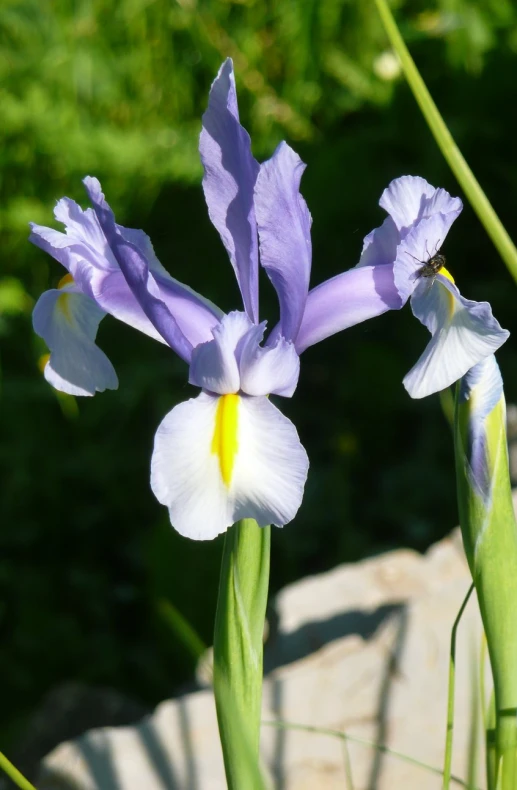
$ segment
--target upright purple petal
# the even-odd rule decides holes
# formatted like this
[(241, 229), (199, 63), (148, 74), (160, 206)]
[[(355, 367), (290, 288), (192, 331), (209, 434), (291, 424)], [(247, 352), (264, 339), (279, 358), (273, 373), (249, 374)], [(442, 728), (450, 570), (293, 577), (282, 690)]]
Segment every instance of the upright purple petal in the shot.
[(282, 334), (287, 340), (295, 340), (302, 320), (308, 292), (311, 266), (311, 218), (305, 201), (298, 190), (305, 167), (299, 156), (283, 141), (269, 160), (261, 165), (255, 189), (255, 206), (259, 231), (260, 247), (260, 259), (279, 296)]
[(232, 61), (228, 58), (222, 66), (211, 88), (207, 110), (204, 115), (199, 149), (204, 170), (203, 187), (211, 221), (217, 229), (226, 248), (236, 275), (246, 312), (253, 322), (258, 323), (258, 253), (257, 232), (253, 199), (253, 192), (259, 168), (258, 164), (252, 155), (249, 135), (239, 123), (236, 89)]
[(353, 268), (326, 281), (309, 292), (301, 325), (295, 343), (296, 349), (299, 354), (310, 346), (344, 329), (348, 328), (392, 309), (398, 309), (403, 305), (394, 284), (392, 265), (362, 266)]
[(462, 201), (458, 198), (452, 198), (446, 190), (433, 188), (424, 178), (412, 176), (404, 176), (392, 181), (382, 194), (379, 204), (391, 216), (403, 238), (408, 230), (418, 221), (437, 213), (452, 214), (449, 227), (462, 210)]
[(158, 296), (159, 290), (155, 280), (149, 269), (149, 263), (140, 249), (134, 244), (123, 238), (116, 224), (112, 210), (106, 202), (97, 179), (88, 176), (84, 181), (87, 192), (110, 248), (132, 292), (148, 318), (168, 344), (180, 357), (189, 363), (192, 352), (192, 345), (181, 331), (174, 317), (164, 303)]

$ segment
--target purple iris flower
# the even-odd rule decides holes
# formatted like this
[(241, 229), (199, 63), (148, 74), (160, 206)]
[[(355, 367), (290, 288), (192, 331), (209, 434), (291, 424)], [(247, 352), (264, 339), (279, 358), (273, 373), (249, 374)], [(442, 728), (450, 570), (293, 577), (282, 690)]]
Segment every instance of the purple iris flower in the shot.
[(380, 204), (389, 214), (381, 227), (374, 230), (366, 237), (359, 266), (385, 266), (392, 272), (395, 285), (403, 305), (410, 297), (413, 314), (431, 331), (432, 337), (419, 360), (402, 381), (412, 398), (421, 398), (450, 386), (479, 362), (494, 353), (509, 336), (493, 316), (489, 303), (471, 301), (462, 297), (440, 254), (440, 249), (452, 224), (463, 208), (460, 198), (452, 198), (444, 189), (436, 189), (421, 177), (404, 176), (393, 181), (381, 196)]
[[(93, 208), (85, 211), (66, 198), (57, 203), (56, 218), (65, 224), (65, 233), (33, 225), (31, 240), (61, 262), (69, 272), (64, 286), (42, 295), (34, 311), (34, 326), (52, 350), (45, 376), (55, 387), (74, 394), (91, 394), (117, 384), (112, 366), (94, 342), (98, 323), (107, 312), (172, 347), (189, 365), (189, 382), (203, 390), (197, 397), (176, 406), (163, 420), (156, 434), (151, 467), (151, 486), (158, 500), (168, 507), (172, 524), (182, 534), (195, 539), (211, 539), (242, 517), (254, 518), (261, 524), (285, 525), (294, 517), (301, 503), (309, 462), (294, 425), (269, 400), (268, 395), (292, 396), (298, 382), (300, 352), (327, 336), (402, 304), (394, 280), (393, 267), (366, 262), (308, 291), (311, 265), (310, 214), (298, 186), (305, 166), (289, 146), (281, 142), (271, 159), (260, 166), (251, 155), (250, 138), (239, 122), (233, 67), (227, 59), (213, 84), (200, 138), (200, 152), (204, 170), (203, 186), (210, 216), (226, 248), (240, 288), (244, 309), (225, 315), (209, 301), (172, 278), (159, 263), (145, 233), (118, 225), (96, 178), (83, 180)], [(258, 289), (259, 258), (278, 295), (281, 319), (263, 343), (266, 325), (259, 320)]]

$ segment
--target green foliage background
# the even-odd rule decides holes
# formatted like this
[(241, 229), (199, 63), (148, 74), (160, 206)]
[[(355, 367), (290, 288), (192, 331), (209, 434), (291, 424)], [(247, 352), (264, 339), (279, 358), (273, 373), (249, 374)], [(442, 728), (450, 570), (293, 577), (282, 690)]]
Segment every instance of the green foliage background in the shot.
[[(280, 140), (286, 138), (308, 164), (302, 187), (313, 216), (313, 285), (357, 263), (364, 235), (383, 220), (376, 201), (391, 179), (408, 172), (459, 193), (398, 73), (372, 2), (360, 0), (118, 0), (3, 0), (0, 9), (0, 304), (1, 377), (0, 404), (0, 745), (22, 738), (26, 718), (49, 688), (70, 679), (115, 687), (150, 705), (174, 691), (193, 674), (192, 650), (163, 614), (165, 600), (210, 644), (221, 543), (193, 544), (176, 535), (149, 490), (148, 471), (154, 429), (167, 411), (190, 394), (183, 364), (164, 348), (107, 318), (98, 338), (119, 372), (120, 390), (79, 401), (57, 396), (43, 381), (37, 365), (45, 346), (31, 332), (30, 315), (35, 299), (61, 277), (60, 266), (27, 243), (27, 221), (53, 224), (52, 205), (64, 194), (83, 201), (81, 177), (97, 174), (120, 223), (146, 229), (164, 266), (227, 310), (240, 304), (230, 267), (204, 206), (197, 141), (210, 84), (225, 56), (234, 57), (242, 119), (252, 135), (255, 156), (266, 159)], [(331, 339), (304, 354), (299, 391), (281, 407), (295, 421), (312, 463), (304, 504), (294, 524), (273, 533), (272, 590), (298, 577), (401, 544), (423, 549), (456, 524), (452, 442), (437, 398), (411, 402), (400, 383), (428, 339), (407, 308)], [(517, 7), (508, 0), (441, 0), (430, 4), (409, 0), (395, 4), (402, 31), (453, 134), (511, 233), (517, 216), (516, 113)], [(490, 300), (502, 325), (517, 330), (515, 287), (467, 205), (443, 248), (462, 292), (469, 298)], [(511, 338), (499, 355), (510, 403), (517, 398), (517, 353)], [(276, 318), (275, 298), (264, 279), (261, 298), (264, 317)]]

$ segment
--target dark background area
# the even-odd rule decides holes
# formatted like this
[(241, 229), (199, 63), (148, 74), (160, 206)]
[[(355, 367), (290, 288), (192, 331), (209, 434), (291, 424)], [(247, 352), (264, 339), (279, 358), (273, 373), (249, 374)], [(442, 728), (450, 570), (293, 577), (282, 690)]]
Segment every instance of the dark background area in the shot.
[[(28, 220), (54, 225), (52, 207), (63, 194), (84, 202), (80, 180), (86, 174), (98, 176), (121, 224), (146, 230), (164, 267), (227, 310), (241, 306), (231, 267), (204, 205), (196, 145), (209, 88), (223, 57), (234, 56), (242, 121), (251, 132), (255, 156), (267, 159), (280, 139), (287, 139), (308, 165), (301, 187), (313, 216), (313, 285), (356, 264), (364, 236), (383, 221), (377, 199), (392, 178), (411, 173), (461, 195), (392, 59), (373, 4), (356, 0), (301, 0), (218, 2), (121, 0), (115, 7), (106, 0), (50, 3), (5, 0), (0, 11), (0, 331), (1, 353), (0, 428), (0, 748), (22, 740), (27, 720), (49, 690), (66, 681), (111, 687), (148, 706), (174, 693), (193, 676), (194, 660), (179, 626), (163, 615), (165, 601), (210, 645), (222, 540), (198, 544), (177, 536), (149, 489), (149, 463), (154, 432), (166, 412), (195, 392), (186, 383), (186, 367), (169, 350), (107, 317), (97, 339), (118, 370), (120, 390), (78, 400), (56, 394), (44, 381), (37, 364), (46, 349), (31, 329), (31, 309), (39, 294), (62, 277), (61, 266), (27, 243)], [(412, 402), (401, 381), (422, 351), (429, 336), (407, 308), (341, 333), (304, 353), (298, 392), (278, 405), (295, 423), (312, 462), (304, 502), (294, 522), (273, 534), (271, 592), (298, 578), (401, 545), (423, 551), (457, 524), (451, 432), (437, 396)], [(516, 115), (517, 12), (511, 2), (446, 0), (428, 5), (412, 0), (396, 3), (401, 29), (451, 131), (511, 235), (517, 213)], [(490, 302), (502, 326), (517, 331), (517, 288), (467, 204), (442, 249), (464, 296)], [(517, 400), (517, 350), (512, 338), (498, 353), (509, 403)], [(261, 318), (277, 319), (275, 295), (265, 277), (261, 283)]]

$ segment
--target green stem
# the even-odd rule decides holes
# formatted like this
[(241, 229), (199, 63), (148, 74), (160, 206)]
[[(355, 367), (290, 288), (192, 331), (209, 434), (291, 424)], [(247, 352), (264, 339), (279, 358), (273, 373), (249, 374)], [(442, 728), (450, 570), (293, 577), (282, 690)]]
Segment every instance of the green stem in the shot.
[(517, 281), (517, 250), (511, 239), (456, 144), (430, 94), (403, 40), (386, 0), (374, 0), (389, 39), (400, 60), (407, 81), (433, 135), (440, 149), (464, 192), (514, 279)]
[(0, 752), (0, 767), (15, 784), (22, 790), (37, 790), (18, 770), (7, 758), (4, 754)]
[(250, 780), (250, 761), (241, 748), (243, 737), (242, 726), (246, 727), (245, 738), (258, 765), (262, 687), (263, 651), (263, 632), (269, 581), (270, 527), (260, 528), (253, 519), (244, 519), (233, 526), (226, 534), (222, 561), (214, 638), (214, 690), (220, 735), (229, 790), (241, 790), (254, 787)]
[(474, 588), (474, 584), (472, 583), (466, 595), (453, 625), (451, 634), (449, 672), (448, 695), (447, 718), (446, 745), (445, 750), (443, 780), (443, 790), (449, 790), (450, 784), (452, 757), (453, 735), (454, 713), (455, 675), (456, 641), (457, 631), (461, 618)]

